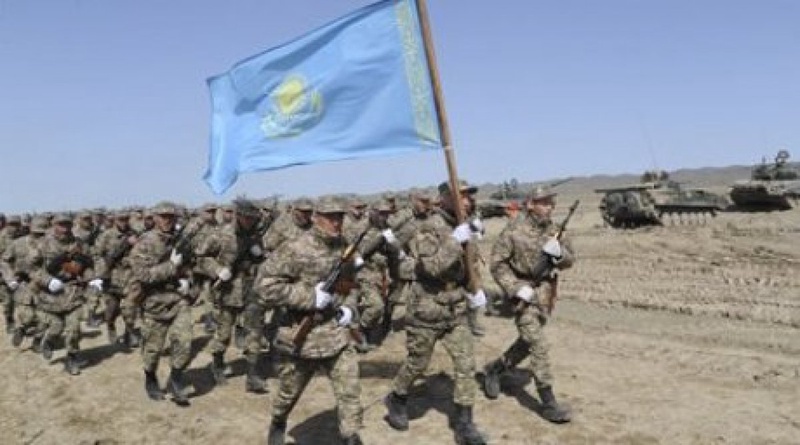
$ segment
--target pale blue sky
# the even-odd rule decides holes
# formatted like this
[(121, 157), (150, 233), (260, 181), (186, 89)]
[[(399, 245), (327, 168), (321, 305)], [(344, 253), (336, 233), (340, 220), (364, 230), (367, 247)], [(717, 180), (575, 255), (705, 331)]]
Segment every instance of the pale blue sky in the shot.
[[(792, 0), (517, 0), (479, 1), (427, 0), (460, 175), (474, 182), (498, 182), (511, 177), (531, 181), (571, 175), (633, 173), (655, 166), (666, 169), (751, 164), (785, 146), (800, 159), (800, 2)], [(447, 176), (441, 152), (363, 161), (347, 161), (246, 175), (220, 199), (201, 180), (206, 168), (210, 110), (205, 78), (224, 72), (239, 60), (285, 42), (371, 2), (358, 0), (136, 0), (0, 0), (0, 211), (10, 212), (153, 203), (165, 197), (190, 204), (248, 196), (317, 194), (329, 192), (372, 192), (438, 183)]]

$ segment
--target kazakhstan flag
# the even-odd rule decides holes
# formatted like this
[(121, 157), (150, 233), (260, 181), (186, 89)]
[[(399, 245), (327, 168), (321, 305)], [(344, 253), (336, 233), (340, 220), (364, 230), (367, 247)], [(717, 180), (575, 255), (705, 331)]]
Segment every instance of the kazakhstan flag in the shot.
[(405, 153), (442, 148), (432, 89), (415, 2), (407, 0), (386, 0), (367, 6), (282, 46), (276, 47), (238, 63), (229, 71), (208, 80), (213, 106), (210, 141), (209, 167), (204, 178), (214, 192), (220, 194), (233, 185), (240, 173), (284, 168), (295, 165)]

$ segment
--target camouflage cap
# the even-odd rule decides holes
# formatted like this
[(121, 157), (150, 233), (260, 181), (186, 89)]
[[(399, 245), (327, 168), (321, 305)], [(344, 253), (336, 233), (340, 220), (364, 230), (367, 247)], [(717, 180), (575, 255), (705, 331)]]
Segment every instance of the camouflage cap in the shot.
[(542, 185), (535, 187), (529, 192), (528, 197), (529, 200), (534, 201), (542, 200), (555, 197), (558, 194), (552, 190), (549, 186), (545, 185)]
[(336, 197), (330, 196), (326, 196), (318, 200), (315, 208), (315, 213), (326, 214), (346, 213), (346, 207), (341, 199)]
[(379, 212), (391, 212), (393, 209), (392, 205), (387, 201), (383, 200), (379, 200), (381, 201), (374, 202), (371, 206), (372, 209)]
[(41, 234), (46, 233), (48, 228), (48, 224), (46, 219), (42, 217), (37, 217), (32, 220), (30, 230), (33, 233)]
[[(465, 180), (459, 180), (460, 190), (461, 193), (473, 194), (477, 193), (478, 189), (477, 186), (472, 185), (468, 184)], [(438, 185), (438, 192), (442, 195), (450, 193), (450, 185), (449, 181), (445, 181)]]
[(349, 204), (352, 207), (365, 207), (368, 205), (362, 199), (358, 197), (355, 197), (350, 199)]
[(73, 219), (71, 215), (67, 213), (63, 212), (54, 215), (52, 222), (56, 224), (65, 223), (72, 223)]
[(151, 214), (164, 215), (175, 215), (178, 211), (177, 206), (173, 203), (166, 201), (162, 201), (155, 205), (151, 210)]
[(244, 198), (238, 198), (232, 202), (236, 211), (237, 215), (241, 216), (258, 218), (261, 214), (259, 209), (254, 202), (248, 199)]
[(314, 211), (314, 203), (310, 199), (306, 198), (300, 198), (295, 201), (292, 205), (293, 209), (305, 211)]

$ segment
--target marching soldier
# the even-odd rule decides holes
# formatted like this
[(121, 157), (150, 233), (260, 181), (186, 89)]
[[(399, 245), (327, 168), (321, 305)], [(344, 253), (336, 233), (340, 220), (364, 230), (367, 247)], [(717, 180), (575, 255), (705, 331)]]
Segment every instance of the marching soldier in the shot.
[[(341, 233), (345, 207), (333, 198), (324, 198), (317, 203), (312, 229), (283, 245), (266, 259), (259, 272), (255, 289), (265, 307), (281, 307), (284, 313), (280, 320), (275, 346), (280, 355), (279, 390), (273, 399), (272, 418), (268, 434), (268, 445), (283, 445), (288, 416), (308, 383), (318, 370), (322, 370), (331, 379), (336, 400), (341, 439), (343, 444), (362, 444), (358, 433), (362, 425), (359, 373), (357, 354), (351, 343), (348, 327), (357, 317), (357, 297), (343, 286), (327, 291), (325, 281), (333, 266), (342, 255), (346, 245)], [(305, 339), (298, 340), (296, 336), (302, 325), (312, 320)], [(354, 273), (354, 266), (347, 275)]]
[(562, 238), (560, 242), (554, 235), (557, 229), (551, 219), (555, 204), (555, 194), (548, 187), (536, 187), (525, 202), (526, 215), (513, 221), (502, 231), (493, 248), (490, 267), (494, 278), (507, 294), (518, 302), (515, 322), (519, 337), (500, 357), (487, 365), (485, 369), (484, 391), (489, 399), (496, 399), (499, 395), (501, 374), (522, 362), (526, 357), (530, 357), (530, 367), (542, 405), (541, 415), (547, 420), (556, 423), (569, 422), (571, 417), (568, 409), (557, 403), (553, 391), (553, 380), (544, 328), (550, 310), (542, 298), (551, 291), (552, 281), (534, 282), (533, 269), (538, 261), (550, 261), (557, 271), (571, 267), (574, 261), (574, 254), (568, 242)]
[(439, 190), (442, 201), (442, 208), (434, 213), (423, 222), (409, 244), (411, 258), (416, 262), (414, 268), (416, 276), (407, 305), (406, 334), (407, 358), (392, 382), (392, 392), (384, 399), (388, 410), (387, 421), (391, 427), (403, 431), (408, 429), (407, 400), (411, 384), (427, 370), (436, 342), (442, 341), (454, 365), (456, 417), (455, 430), (457, 442), (474, 445), (485, 444), (485, 439), (473, 421), (473, 405), (477, 388), (475, 378), (474, 340), (468, 325), (468, 310), (482, 307), (487, 302), (483, 290), (467, 290), (468, 280), (467, 268), (476, 266), (466, 264), (464, 250), (466, 245), (473, 242), (477, 234), (474, 225), (467, 222), (456, 224), (455, 211), (457, 205), (462, 205), (468, 214), (472, 209), (474, 193), (478, 190), (462, 181), (460, 188), (461, 203), (457, 202), (448, 182), (440, 183)]
[(181, 406), (188, 406), (189, 402), (185, 390), (184, 370), (188, 367), (191, 357), (192, 324), (189, 273), (183, 266), (185, 254), (175, 249), (179, 241), (175, 239), (176, 207), (173, 203), (163, 202), (153, 208), (155, 228), (142, 235), (129, 254), (133, 273), (129, 292), (134, 292), (134, 299), (141, 304), (143, 315), (142, 357), (145, 376), (145, 391), (152, 400), (163, 400), (164, 396), (156, 375), (159, 361), (165, 342), (169, 341), (171, 370), (167, 385), (175, 403)]
[(359, 198), (355, 198), (351, 200), (348, 211), (345, 216), (343, 224), (343, 235), (348, 242), (351, 242), (368, 227), (370, 223), (367, 217), (366, 210), (367, 205)]
[[(22, 221), (19, 216), (13, 215), (7, 218), (3, 215), (2, 221), (4, 225), (0, 230), (0, 256), (9, 248), (13, 241), (21, 236), (21, 227)], [(12, 296), (13, 290), (6, 284), (0, 284), (0, 298), (3, 304), (4, 317), (6, 324), (6, 333), (10, 334), (14, 332), (14, 300)]]
[(39, 248), (39, 256), (42, 260), (42, 264), (34, 273), (33, 281), (37, 284), (39, 289), (37, 306), (42, 316), (44, 329), (41, 347), (42, 354), (47, 361), (51, 359), (56, 339), (63, 334), (65, 338), (67, 353), (64, 363), (66, 372), (72, 375), (80, 375), (80, 364), (78, 358), (80, 335), (80, 322), (84, 315), (82, 309), (85, 302), (85, 290), (90, 288), (98, 292), (102, 291), (102, 279), (93, 278), (93, 262), (90, 254), (86, 252), (83, 243), (72, 234), (72, 217), (63, 213), (55, 216), (53, 220), (54, 224), (52, 233), (44, 238)]

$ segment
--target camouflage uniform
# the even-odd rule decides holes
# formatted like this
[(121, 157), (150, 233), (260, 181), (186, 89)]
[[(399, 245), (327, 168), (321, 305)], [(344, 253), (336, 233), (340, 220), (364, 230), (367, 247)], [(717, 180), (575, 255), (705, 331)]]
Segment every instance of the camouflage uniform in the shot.
[[(81, 332), (79, 323), (83, 317), (82, 308), (85, 302), (85, 292), (88, 280), (93, 277), (93, 264), (81, 241), (73, 236), (69, 230), (60, 235), (54, 229), (53, 233), (45, 236), (39, 247), (39, 256), (42, 260), (42, 265), (33, 274), (33, 281), (38, 287), (37, 299), (36, 303), (42, 317), (42, 325), (44, 332), (42, 343), (43, 354), (49, 359), (55, 340), (63, 334), (65, 338), (67, 357), (65, 361), (65, 370), (74, 375), (80, 373), (77, 357)], [(82, 266), (76, 275), (64, 268), (70, 258), (75, 258)], [(66, 214), (54, 217), (54, 223), (61, 225), (72, 222)], [(61, 283), (60, 289), (53, 286), (57, 282)]]
[[(184, 393), (183, 371), (187, 368), (191, 359), (192, 324), (191, 309), (188, 293), (188, 273), (182, 266), (183, 258), (173, 250), (174, 231), (165, 231), (157, 227), (144, 233), (130, 252), (130, 262), (132, 269), (132, 279), (129, 291), (138, 293), (137, 300), (141, 302), (143, 314), (143, 333), (142, 356), (145, 375), (145, 388), (148, 396), (155, 400), (163, 398), (155, 375), (164, 343), (169, 339), (171, 370), (169, 386), (176, 403), (184, 405), (189, 403)], [(152, 210), (158, 218), (173, 218), (176, 212), (174, 204), (160, 203)]]
[[(209, 240), (217, 235), (221, 228), (216, 219), (216, 212), (218, 208), (215, 204), (205, 204), (201, 210), (204, 214), (191, 219), (184, 230), (184, 236), (189, 237), (192, 251), (199, 256), (207, 256), (213, 254), (206, 254), (205, 250), (210, 249), (213, 244)], [(216, 330), (215, 309), (215, 293), (212, 287), (216, 274), (208, 275), (201, 272), (193, 274), (193, 285), (198, 295), (195, 305), (201, 308), (201, 319), (207, 333), (212, 333)]]
[[(10, 216), (6, 222), (7, 225), (0, 230), (0, 255), (7, 251), (14, 240), (18, 238), (21, 234), (20, 225), (21, 227), (21, 218), (18, 216)], [(0, 301), (3, 305), (4, 317), (6, 324), (6, 333), (12, 333), (14, 329), (14, 300), (12, 296), (12, 291), (6, 283), (0, 283)]]
[[(95, 257), (96, 242), (101, 232), (101, 228), (94, 224), (91, 213), (87, 212), (81, 212), (78, 217), (77, 222), (73, 227), (73, 235), (80, 240), (86, 253)], [(100, 318), (97, 313), (102, 295), (102, 293), (94, 288), (87, 288), (85, 295), (85, 311), (84, 318), (90, 326), (95, 327), (100, 324)]]
[[(96, 273), (104, 282), (105, 321), (108, 329), (109, 342), (113, 343), (117, 342), (115, 322), (120, 314), (125, 324), (125, 332), (121, 340), (123, 346), (137, 347), (139, 343), (138, 333), (134, 330), (137, 311), (136, 305), (131, 296), (126, 294), (132, 275), (131, 263), (128, 256), (138, 237), (135, 231), (129, 224), (117, 223), (112, 227), (102, 232), (98, 237), (95, 247), (95, 255)], [(115, 218), (122, 220), (127, 217), (128, 213), (120, 212)]]
[[(315, 285), (325, 280), (333, 265), (341, 255), (346, 246), (342, 237), (332, 238), (325, 234), (315, 225), (310, 231), (283, 245), (266, 259), (259, 271), (255, 289), (265, 307), (281, 307), (285, 311), (281, 317), (274, 348), (280, 353), (279, 375), (280, 389), (273, 401), (270, 443), (277, 443), (275, 437), (283, 437), (288, 416), (307, 384), (318, 370), (322, 369), (331, 380), (336, 399), (340, 433), (345, 438), (355, 438), (362, 425), (362, 408), (360, 402), (360, 386), (357, 356), (350, 342), (350, 336), (347, 328), (339, 324), (335, 310), (317, 312), (315, 304)], [(315, 322), (299, 350), (295, 350), (293, 340), (304, 317), (319, 314), (323, 318)], [(345, 308), (356, 314), (357, 297), (352, 293), (344, 297), (334, 293), (331, 308)], [(324, 200), (318, 204), (317, 211), (324, 213), (344, 213), (343, 206), (331, 200)]]
[[(456, 433), (460, 441), (471, 444), (483, 444), (484, 440), (472, 421), (472, 409), (477, 388), (475, 377), (474, 340), (468, 325), (468, 312), (472, 295), (467, 289), (467, 267), (475, 267), (466, 265), (464, 248), (454, 235), (455, 228), (467, 225), (458, 225), (452, 214), (440, 209), (421, 222), (418, 230), (409, 242), (409, 261), (416, 262), (413, 266), (415, 277), (407, 304), (406, 335), (407, 358), (392, 382), (392, 391), (385, 400), (389, 413), (387, 420), (394, 429), (404, 430), (408, 428), (407, 399), (412, 383), (422, 375), (428, 366), (436, 343), (441, 342), (454, 364), (454, 399), (457, 410)], [(462, 192), (471, 194), (478, 190), (462, 183)], [(440, 193), (449, 193), (449, 186), (445, 183), (440, 186)]]
[[(499, 392), (499, 375), (506, 370), (515, 367), (527, 357), (530, 357), (530, 369), (544, 406), (543, 416), (555, 422), (569, 421), (566, 411), (556, 416), (556, 410), (560, 410), (552, 395), (553, 378), (548, 353), (549, 347), (543, 330), (549, 315), (542, 305), (538, 295), (550, 292), (550, 282), (537, 283), (533, 281), (533, 270), (538, 261), (554, 261), (542, 254), (545, 243), (553, 237), (558, 229), (549, 218), (539, 217), (531, 211), (509, 222), (499, 236), (492, 249), (490, 267), (494, 278), (501, 287), (507, 296), (514, 299), (517, 309), (515, 316), (518, 338), (499, 358), (488, 365), (486, 369), (485, 389), (489, 398), (496, 398)], [(574, 261), (574, 253), (567, 238), (561, 238), (562, 257), (555, 263), (555, 269), (565, 269), (571, 267)], [(515, 297), (525, 287), (532, 289), (538, 288), (532, 296), (530, 303), (526, 303)], [(556, 196), (541, 188), (535, 196), (541, 199)]]
[(0, 270), (6, 284), (13, 291), (11, 296), (14, 300), (15, 312), (17, 322), (12, 343), (17, 347), (21, 345), (25, 335), (35, 334), (39, 318), (36, 314), (35, 297), (35, 287), (31, 285), (31, 277), (34, 272), (43, 263), (40, 254), (40, 245), (47, 228), (43, 220), (39, 219), (33, 221), (30, 234), (21, 237), (14, 240), (3, 253), (0, 263)]

